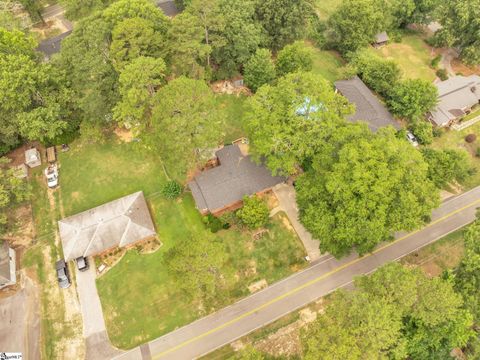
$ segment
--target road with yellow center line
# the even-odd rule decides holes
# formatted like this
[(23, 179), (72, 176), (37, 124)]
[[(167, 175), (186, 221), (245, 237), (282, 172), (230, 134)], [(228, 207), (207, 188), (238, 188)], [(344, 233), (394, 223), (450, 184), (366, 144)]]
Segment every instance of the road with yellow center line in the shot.
[(123, 354), (115, 358), (119, 360), (156, 359), (193, 359), (214, 350), (274, 321), (279, 318), (314, 301), (339, 288), (352, 283), (354, 277), (371, 272), (383, 264), (396, 260), (466, 225), (475, 219), (476, 208), (480, 206), (480, 187), (448, 200), (433, 212), (431, 222), (423, 228), (407, 234), (399, 234), (394, 241), (382, 244), (371, 253), (362, 257), (355, 255), (339, 260), (326, 255), (310, 267), (210, 315)]

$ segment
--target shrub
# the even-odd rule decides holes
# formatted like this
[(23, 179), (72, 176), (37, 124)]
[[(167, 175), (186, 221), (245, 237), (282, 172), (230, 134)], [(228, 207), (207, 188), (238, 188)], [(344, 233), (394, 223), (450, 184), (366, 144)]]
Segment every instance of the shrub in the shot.
[(476, 138), (476, 135), (472, 133), (470, 134), (468, 134), (465, 138), (465, 140), (467, 143), (471, 143), (475, 142)]
[(443, 150), (436, 150), (428, 148), (425, 148), (421, 150), (425, 160), (429, 164), (428, 176), (438, 188), (444, 188), (453, 181), (463, 182), (473, 171), (467, 151), (451, 150), (453, 149)]
[(301, 41), (297, 41), (292, 44), (287, 45), (278, 53), (276, 65), (277, 76), (283, 76), (289, 73), (300, 71), (311, 71), (313, 64), (312, 51)]
[(441, 137), (444, 133), (444, 129), (437, 127), (433, 127), (433, 136), (437, 138)]
[(213, 233), (215, 233), (222, 229), (225, 229), (224, 224), (220, 219), (216, 217), (211, 214), (208, 214), (202, 218), (202, 220), (208, 229)]
[(276, 75), (271, 52), (267, 49), (258, 49), (254, 55), (248, 60), (244, 67), (244, 79), (245, 83), (252, 91), (256, 92), (262, 85), (267, 84), (274, 80)]
[(426, 121), (416, 121), (409, 127), (412, 132), (417, 138), (420, 144), (427, 145), (431, 144), (433, 141), (433, 133), (432, 124)]
[(255, 229), (266, 225), (268, 221), (269, 217), (269, 211), (267, 206), (265, 202), (256, 196), (250, 196), (252, 197), (245, 196), (243, 200), (244, 204), (242, 208), (237, 212), (237, 215), (244, 225), (251, 229)]
[(476, 156), (479, 157), (480, 157), (480, 147), (477, 147), (476, 152)]
[(181, 195), (182, 189), (181, 185), (179, 184), (175, 181), (169, 181), (162, 187), (161, 192), (164, 197), (168, 199), (174, 199)]
[(444, 69), (439, 69), (436, 71), (436, 75), (443, 81), (447, 80), (448, 78), (448, 74), (446, 70)]
[(441, 55), (437, 55), (437, 56), (433, 58), (431, 62), (431, 66), (432, 68), (437, 69), (442, 57)]

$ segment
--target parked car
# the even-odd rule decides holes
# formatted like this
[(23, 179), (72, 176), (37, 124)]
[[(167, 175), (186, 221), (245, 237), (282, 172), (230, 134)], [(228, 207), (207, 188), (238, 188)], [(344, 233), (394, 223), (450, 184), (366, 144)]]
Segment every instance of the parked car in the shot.
[(409, 131), (407, 131), (406, 136), (407, 140), (415, 147), (417, 147), (419, 144), (417, 138)]
[(66, 264), (64, 259), (63, 259), (56, 261), (56, 266), (57, 278), (60, 288), (66, 289), (67, 288), (71, 285), (68, 268)]
[(78, 270), (80, 271), (84, 271), (88, 270), (89, 266), (88, 259), (82, 256), (75, 259), (76, 262)]
[(52, 164), (45, 168), (45, 175), (47, 180), (47, 184), (49, 188), (55, 188), (58, 184), (58, 173), (57, 166), (56, 164)]

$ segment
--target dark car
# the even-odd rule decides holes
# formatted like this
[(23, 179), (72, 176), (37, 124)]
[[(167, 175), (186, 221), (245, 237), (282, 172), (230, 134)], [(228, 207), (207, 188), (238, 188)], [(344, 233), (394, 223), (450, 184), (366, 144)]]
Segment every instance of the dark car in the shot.
[(78, 270), (83, 271), (84, 271), (88, 270), (89, 266), (87, 259), (87, 258), (83, 257), (79, 257), (75, 260), (77, 264)]
[(66, 264), (64, 259), (62, 259), (58, 261), (57, 260), (56, 265), (57, 278), (60, 288), (65, 288), (63, 289), (70, 287), (71, 284), (67, 265)]

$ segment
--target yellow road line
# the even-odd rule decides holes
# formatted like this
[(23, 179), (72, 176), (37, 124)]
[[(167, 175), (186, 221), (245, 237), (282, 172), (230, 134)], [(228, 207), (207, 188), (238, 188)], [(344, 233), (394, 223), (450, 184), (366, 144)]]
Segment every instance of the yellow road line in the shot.
[(357, 258), (336, 268), (329, 272), (324, 274), (277, 297), (227, 322), (188, 340), (181, 343), (152, 357), (152, 359), (157, 359), (169, 353), (177, 350), (191, 343), (203, 338), (235, 323), (269, 306), (318, 282), (363, 260), (368, 258), (401, 241), (406, 239), (423, 230), (441, 222), (458, 213), (480, 203), (480, 199), (479, 199), (467, 205), (433, 221), (422, 228), (414, 231), (382, 246), (370, 253), (362, 257)]

